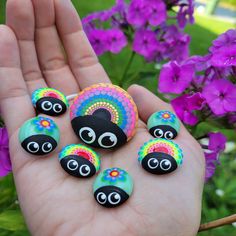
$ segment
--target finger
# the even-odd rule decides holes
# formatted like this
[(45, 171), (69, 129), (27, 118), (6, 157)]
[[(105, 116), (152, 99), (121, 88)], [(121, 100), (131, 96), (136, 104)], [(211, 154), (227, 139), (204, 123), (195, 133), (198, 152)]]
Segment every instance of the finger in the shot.
[[(162, 110), (166, 110), (174, 112), (174, 111), (171, 105), (163, 101), (148, 90), (145, 88), (141, 86), (137, 85), (132, 85), (128, 90), (128, 91), (133, 98), (137, 106), (139, 114), (140, 119), (146, 124), (148, 120), (151, 115), (156, 112)], [(181, 134), (176, 137), (181, 138), (183, 134), (184, 135), (189, 132), (187, 132), (187, 131), (181, 122)]]
[(4, 120), (8, 130), (10, 137), (22, 124), (24, 122), (35, 115), (34, 110), (31, 104), (31, 100), (20, 68), (20, 59), (19, 50), (16, 37), (10, 28), (2, 25), (0, 28), (0, 66), (0, 84), (1, 82), (0, 91), (0, 102), (1, 114)]
[(79, 87), (65, 59), (60, 40), (57, 31), (55, 24), (55, 19), (54, 0), (42, 0), (40, 1), (36, 0), (32, 0), (33, 6), (35, 11), (36, 29), (36, 46), (38, 54), (40, 65), (43, 72), (45, 78), (49, 86), (57, 89), (63, 92), (67, 95), (69, 94), (78, 93)]
[(110, 82), (108, 77), (102, 66), (98, 61), (97, 57), (92, 48), (88, 40), (84, 31), (83, 31), (81, 22), (77, 13), (70, 0), (55, 0), (56, 22), (57, 28), (63, 43), (68, 59), (69, 64), (79, 84), (82, 89), (95, 83), (104, 82)]
[(47, 87), (47, 85), (41, 73), (37, 57), (34, 40), (34, 15), (33, 8), (32, 4), (30, 0), (14, 1), (16, 0), (8, 0), (6, 10), (6, 21), (8, 26), (12, 28), (16, 35), (18, 42), (20, 52), (20, 56), (21, 64), (23, 75), (27, 85), (30, 92), (31, 93), (38, 88)]

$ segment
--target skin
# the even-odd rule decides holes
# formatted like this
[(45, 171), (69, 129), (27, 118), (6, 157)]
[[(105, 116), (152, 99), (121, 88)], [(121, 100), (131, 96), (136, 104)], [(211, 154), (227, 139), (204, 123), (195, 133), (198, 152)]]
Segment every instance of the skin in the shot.
[[(25, 152), (21, 147), (18, 140), (19, 127), (27, 120), (35, 116), (30, 96), (35, 89), (48, 86), (58, 89), (67, 95), (72, 94), (94, 83), (110, 81), (92, 49), (82, 29), (78, 15), (69, 0), (7, 0), (7, 25), (0, 26), (0, 108), (10, 136), (10, 149), (13, 172), (22, 211), (29, 229), (32, 235), (95, 235), (99, 236), (110, 235), (116, 236), (120, 235), (177, 236), (187, 236), (196, 235), (200, 221), (202, 191), (204, 180), (204, 160), (203, 153), (199, 145), (182, 124), (180, 133), (175, 140), (183, 150), (184, 156), (184, 162), (181, 168), (171, 174), (163, 176), (157, 176), (149, 174), (140, 167), (137, 161), (137, 151), (142, 144), (152, 138), (147, 131), (145, 123), (150, 115), (159, 110), (173, 110), (170, 106), (142, 87), (135, 85), (130, 87), (128, 91), (133, 97), (139, 110), (140, 119), (136, 135), (131, 141), (124, 146), (114, 151), (99, 151), (102, 157), (102, 169), (116, 166), (126, 169), (134, 179), (134, 192), (130, 199), (123, 205), (115, 209), (107, 209), (100, 206), (95, 202), (92, 192), (92, 185), (95, 177), (81, 181), (69, 175), (62, 170), (57, 157), (59, 152), (63, 146), (78, 142), (70, 125), (68, 112), (60, 117), (52, 117), (63, 133), (59, 147), (50, 155), (42, 158), (36, 158)], [(66, 54), (66, 60), (62, 49), (62, 45)]]

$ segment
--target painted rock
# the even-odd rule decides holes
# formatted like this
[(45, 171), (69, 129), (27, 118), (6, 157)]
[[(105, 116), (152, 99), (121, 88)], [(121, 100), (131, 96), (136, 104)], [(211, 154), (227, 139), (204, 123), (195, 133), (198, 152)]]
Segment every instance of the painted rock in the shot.
[(60, 138), (60, 132), (58, 127), (54, 121), (48, 118), (43, 117), (39, 116), (31, 119), (25, 122), (20, 129), (19, 134), (19, 140), (23, 148), (29, 153), (35, 155), (45, 155), (53, 151), (57, 146), (59, 142)]
[(32, 97), (32, 102), (37, 111), (41, 113), (46, 114), (50, 116), (58, 116), (64, 114), (69, 106), (69, 104), (64, 94), (57, 90), (52, 88), (40, 88), (33, 92)]
[(159, 138), (152, 140), (148, 142), (144, 143), (144, 144), (140, 149), (138, 155), (138, 160), (141, 165), (147, 172), (158, 175), (166, 174), (170, 173), (174, 171), (182, 164), (183, 156), (182, 150), (179, 147), (179, 146), (172, 141)]
[(133, 181), (131, 177), (126, 171), (119, 168), (111, 168), (105, 170), (98, 175), (94, 183), (93, 188), (94, 195), (95, 199), (98, 203), (104, 207), (111, 208), (113, 208), (121, 205), (126, 201), (127, 201), (131, 194), (132, 194), (133, 188)]
[(180, 128), (180, 124), (179, 120), (176, 116), (176, 115), (169, 111), (158, 111), (150, 116), (147, 123), (148, 129), (151, 135), (157, 138), (173, 139), (178, 135)]
[(81, 144), (72, 144), (63, 148), (59, 155), (59, 160), (62, 167), (67, 173), (73, 176), (78, 177), (85, 178), (93, 176), (93, 175), (99, 171), (100, 167), (100, 158), (98, 154), (93, 150), (92, 149)]
[(130, 95), (125, 91), (119, 87), (111, 84), (97, 84), (83, 90), (74, 100), (70, 110), (71, 121), (73, 129), (76, 134), (83, 142), (92, 146), (107, 149), (121, 146), (131, 139), (134, 135), (138, 120), (138, 114), (136, 105)]

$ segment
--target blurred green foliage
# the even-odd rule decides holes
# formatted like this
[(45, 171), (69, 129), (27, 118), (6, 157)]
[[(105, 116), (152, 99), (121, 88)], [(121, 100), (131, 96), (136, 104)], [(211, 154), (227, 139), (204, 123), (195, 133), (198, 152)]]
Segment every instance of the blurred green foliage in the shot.
[[(236, 159), (235, 157), (236, 149), (229, 154), (224, 154), (221, 158), (221, 165), (217, 168), (215, 176), (205, 186), (203, 199), (202, 222), (206, 222), (230, 215), (236, 212), (236, 185), (234, 180), (236, 173)], [(25, 236), (29, 235), (22, 217), (17, 199), (17, 196), (12, 175), (10, 175), (0, 180), (0, 236)], [(191, 55), (196, 54), (203, 55), (207, 53), (207, 49), (211, 45), (211, 41), (215, 39), (217, 35), (225, 31), (230, 28), (235, 28), (235, 25), (218, 20), (210, 17), (200, 16), (196, 16), (196, 24), (187, 27), (186, 32), (190, 34), (192, 38), (190, 49)], [(136, 55), (132, 66), (127, 75), (127, 79), (121, 84), (126, 88), (134, 82), (145, 86), (152, 91), (156, 93), (157, 81), (157, 73), (152, 64), (145, 64), (143, 58)], [(127, 58), (131, 57), (130, 51), (126, 47), (120, 54), (116, 55), (108, 53), (100, 57), (101, 62), (112, 79), (114, 83), (120, 84), (121, 79), (127, 63)], [(72, 0), (80, 14), (81, 18), (94, 11), (106, 9), (114, 4), (115, 0), (111, 0), (107, 1), (101, 0), (88, 1), (84, 0)], [(236, 235), (236, 229), (230, 225), (198, 234), (201, 236), (231, 236)], [(4, 23), (5, 19), (5, 6), (6, 0), (0, 0), (0, 23)], [(202, 124), (202, 129), (198, 131), (200, 136), (202, 130), (218, 130), (217, 128), (209, 126), (209, 124)], [(235, 131), (224, 130), (224, 132), (231, 140), (235, 140)], [(236, 3), (236, 0), (231, 0), (231, 2)]]

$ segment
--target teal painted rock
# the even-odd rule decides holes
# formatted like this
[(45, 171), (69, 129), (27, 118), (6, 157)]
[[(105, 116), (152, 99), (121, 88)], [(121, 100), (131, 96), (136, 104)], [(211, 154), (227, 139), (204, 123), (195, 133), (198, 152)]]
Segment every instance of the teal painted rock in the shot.
[(93, 188), (94, 196), (96, 201), (101, 205), (108, 208), (113, 208), (119, 206), (128, 200), (128, 199), (132, 193), (133, 189), (133, 181), (131, 177), (125, 170), (118, 168), (114, 167), (114, 168), (107, 169), (100, 173), (97, 177), (94, 183)]
[(169, 111), (167, 111), (161, 110), (163, 111), (159, 111), (151, 115), (149, 119), (148, 120), (148, 124), (147, 122), (148, 129), (151, 135), (157, 138), (173, 139), (178, 135), (180, 128), (180, 122), (176, 115)]
[(48, 118), (43, 117), (39, 116), (31, 119), (25, 122), (20, 129), (19, 134), (19, 140), (23, 148), (29, 153), (35, 155), (45, 155), (52, 152), (57, 146), (59, 142), (60, 138), (60, 132), (58, 127), (54, 121)]

